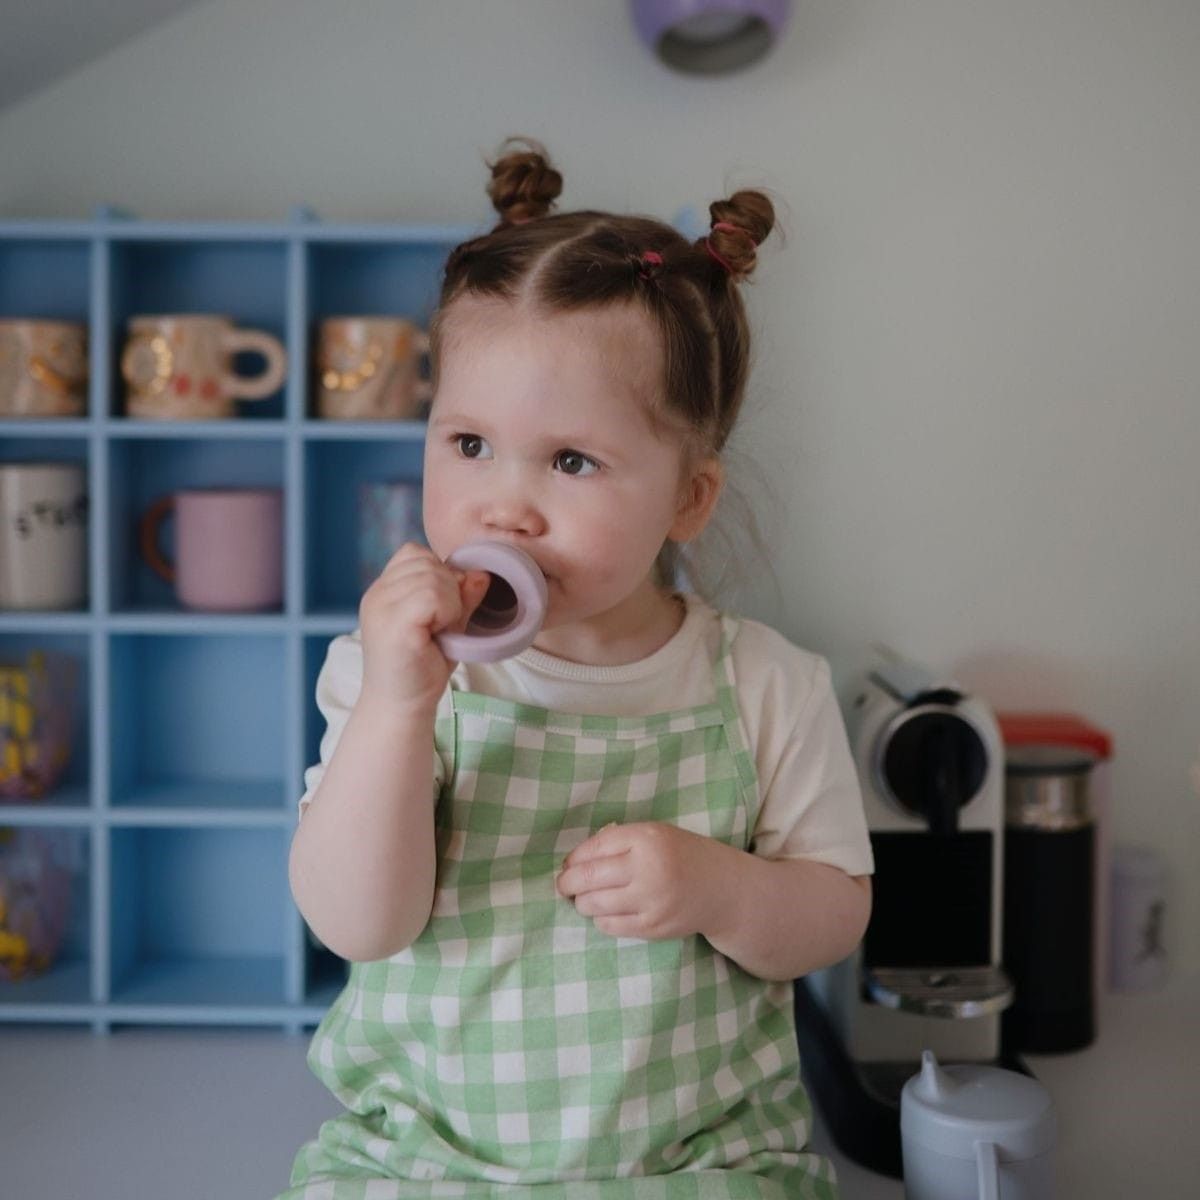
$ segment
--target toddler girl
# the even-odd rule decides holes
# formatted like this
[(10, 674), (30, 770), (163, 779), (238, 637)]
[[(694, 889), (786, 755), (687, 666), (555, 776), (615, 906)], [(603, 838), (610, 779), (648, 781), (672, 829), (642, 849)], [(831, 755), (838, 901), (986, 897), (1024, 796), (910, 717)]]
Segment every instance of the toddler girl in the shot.
[[(738, 290), (774, 220), (768, 199), (748, 190), (712, 206), (712, 232), (694, 244), (655, 220), (586, 212), (550, 214), (562, 181), (537, 148), (503, 155), (488, 189), (501, 218), (496, 228), (451, 253), (432, 333), (435, 389), (423, 465), (426, 546), (403, 546), (362, 598), (359, 632), (333, 640), (316, 689), (327, 724), (319, 764), (309, 769), (289, 870), (295, 899), (316, 935), (353, 964), (348, 984), (315, 1035), (308, 1062), (347, 1109), (297, 1155), (288, 1197), (755, 1197), (835, 1196), (831, 1165), (807, 1150), (810, 1110), (800, 1081), (790, 980), (850, 954), (866, 926), (872, 861), (857, 785), (826, 664), (761, 624), (720, 614), (695, 595), (672, 591), (670, 553), (702, 532), (722, 488), (721, 452), (744, 396), (749, 338)], [(442, 561), (459, 545), (483, 537), (524, 549), (547, 577), (548, 616), (532, 648), (502, 664), (452, 664), (433, 635), (463, 625), (487, 588), (486, 574), (450, 570)]]

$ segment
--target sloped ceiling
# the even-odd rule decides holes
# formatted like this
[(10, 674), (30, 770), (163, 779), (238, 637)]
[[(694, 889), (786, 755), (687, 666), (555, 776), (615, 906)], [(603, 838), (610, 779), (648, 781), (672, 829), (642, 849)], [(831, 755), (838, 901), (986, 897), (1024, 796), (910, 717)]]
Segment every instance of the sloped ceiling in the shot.
[(155, 25), (204, 0), (33, 0), (10, 3), (0, 1), (0, 110), (32, 95)]

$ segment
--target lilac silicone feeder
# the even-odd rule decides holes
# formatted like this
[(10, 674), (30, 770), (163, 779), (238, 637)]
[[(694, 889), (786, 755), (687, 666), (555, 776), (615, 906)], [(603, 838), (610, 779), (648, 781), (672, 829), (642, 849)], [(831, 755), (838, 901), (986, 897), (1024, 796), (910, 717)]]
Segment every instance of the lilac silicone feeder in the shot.
[(698, 74), (718, 74), (739, 69), (761, 58), (783, 32), (790, 14), (791, 0), (632, 0), (633, 18), (641, 39), (668, 65), (683, 72)]
[(446, 564), (458, 570), (483, 570), (493, 577), (482, 601), (472, 614), (464, 631), (440, 633), (436, 639), (444, 655), (451, 660), (461, 662), (494, 662), (517, 655), (532, 644), (544, 621), (547, 605), (546, 579), (531, 557), (509, 544), (491, 541), (475, 541), (463, 545), (446, 558)]

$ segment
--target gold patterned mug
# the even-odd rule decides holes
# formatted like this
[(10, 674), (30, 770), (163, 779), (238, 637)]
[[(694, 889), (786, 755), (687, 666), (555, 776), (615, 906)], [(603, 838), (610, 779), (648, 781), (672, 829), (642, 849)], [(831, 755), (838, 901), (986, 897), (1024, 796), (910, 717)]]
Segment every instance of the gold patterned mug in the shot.
[(16, 318), (0, 320), (0, 417), (66, 417), (85, 413), (88, 377), (87, 330), (85, 324), (66, 321)]
[[(263, 400), (275, 393), (285, 380), (287, 368), (285, 349), (278, 339), (260, 330), (238, 329), (227, 315), (145, 315), (132, 318), (129, 323), (130, 334), (121, 361), (121, 371), (127, 385), (126, 412), (133, 417), (156, 419), (203, 419), (231, 417), (237, 400)], [(249, 350), (265, 358), (265, 369), (256, 376), (242, 376), (233, 371), (233, 356)]]
[(334, 317), (320, 323), (317, 341), (317, 413), (321, 418), (351, 420), (388, 419), (411, 419), (418, 416), (431, 397), (431, 385), (420, 376), (420, 363), (429, 350), (429, 337), (409, 320), (395, 317)]

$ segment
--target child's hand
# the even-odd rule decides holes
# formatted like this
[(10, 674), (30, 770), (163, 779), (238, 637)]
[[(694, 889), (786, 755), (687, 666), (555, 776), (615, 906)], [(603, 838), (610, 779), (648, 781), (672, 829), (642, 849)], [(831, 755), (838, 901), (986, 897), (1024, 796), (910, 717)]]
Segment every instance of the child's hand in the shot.
[(446, 566), (429, 548), (410, 542), (399, 549), (361, 599), (359, 614), (364, 658), (362, 695), (405, 709), (434, 709), (454, 666), (441, 651), (433, 636), (446, 629), (461, 630), (484, 596), (490, 581), (486, 571), (462, 572)]
[(668, 824), (651, 822), (604, 828), (567, 854), (555, 884), (560, 895), (573, 899), (578, 913), (593, 917), (596, 928), (612, 936), (658, 940), (684, 937), (709, 930), (722, 905), (721, 885), (729, 865), (726, 856), (733, 849), (717, 841)]

